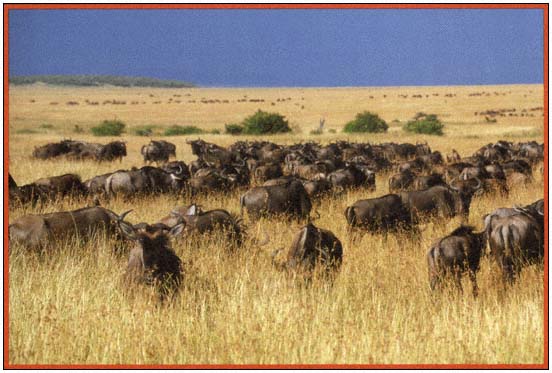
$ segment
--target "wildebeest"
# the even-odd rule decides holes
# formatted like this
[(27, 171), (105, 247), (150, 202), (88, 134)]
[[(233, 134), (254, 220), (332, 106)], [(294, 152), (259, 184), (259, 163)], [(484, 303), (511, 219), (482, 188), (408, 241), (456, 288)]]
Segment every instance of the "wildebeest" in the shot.
[(133, 241), (135, 245), (131, 251), (125, 274), (125, 279), (128, 284), (145, 283), (145, 284), (155, 286), (160, 293), (162, 299), (167, 295), (177, 290), (182, 281), (182, 262), (170, 246), (169, 238), (179, 235), (184, 228), (184, 224), (178, 224), (168, 231), (168, 233), (158, 230), (152, 232), (147, 229), (135, 229), (131, 224), (121, 221), (118, 222), (121, 231), (125, 237)]
[(417, 222), (422, 215), (438, 215), (449, 218), (460, 214), (465, 220), (469, 215), (469, 209), (473, 195), (481, 187), (481, 183), (480, 179), (460, 180), (455, 179), (447, 186), (440, 185), (429, 188), (425, 190), (405, 192), (400, 193), (401, 199), (410, 212), (413, 222)]
[(120, 216), (109, 210), (102, 207), (87, 207), (76, 210), (37, 215), (26, 215), (19, 218), (9, 225), (9, 234), (10, 246), (14, 243), (20, 244), (28, 248), (49, 248), (59, 240), (75, 237), (81, 239), (89, 239), (93, 233), (102, 230), (106, 231), (109, 236), (115, 236), (117, 233), (116, 223), (124, 218), (128, 212), (124, 213)]
[(291, 180), (277, 185), (254, 187), (241, 196), (240, 200), (241, 212), (242, 217), (244, 208), (252, 218), (256, 218), (266, 214), (285, 214), (291, 217), (300, 218), (305, 218), (309, 216), (312, 205), (309, 197), (305, 189), (299, 180)]
[(406, 229), (410, 227), (412, 222), (409, 212), (399, 196), (395, 194), (388, 194), (381, 197), (356, 201), (353, 205), (347, 207), (345, 211), (345, 217), (350, 227), (362, 227), (373, 232), (383, 232), (392, 231), (400, 229)]
[(159, 222), (171, 228), (180, 223), (184, 224), (183, 234), (189, 234), (196, 232), (201, 234), (205, 233), (214, 232), (220, 230), (227, 234), (230, 241), (234, 242), (239, 246), (242, 244), (245, 233), (240, 219), (223, 209), (218, 209), (206, 211), (202, 211), (196, 204), (192, 204), (191, 206), (179, 207), (171, 211), (170, 215), (160, 220)]
[(271, 163), (267, 164), (259, 165), (255, 167), (253, 172), (254, 178), (257, 182), (263, 182), (267, 180), (277, 178), (283, 175), (282, 168), (278, 163)]
[(127, 154), (126, 144), (122, 141), (114, 141), (109, 143), (102, 146), (99, 150), (96, 155), (96, 159), (101, 162), (102, 161), (112, 161), (118, 158), (120, 162), (122, 162), (122, 158), (126, 156)]
[(85, 186), (83, 185), (79, 176), (75, 174), (64, 174), (64, 175), (42, 178), (35, 181), (34, 180), (34, 184), (44, 186), (50, 190), (53, 195), (65, 196), (68, 195), (79, 196), (84, 194), (86, 190)]
[(405, 191), (411, 188), (413, 181), (416, 176), (413, 172), (407, 169), (399, 173), (390, 176), (388, 182), (389, 188), (389, 192), (391, 193), (399, 191)]
[(165, 164), (160, 168), (182, 179), (187, 180), (191, 178), (191, 175), (187, 165), (182, 161), (173, 161)]
[(279, 269), (298, 271), (310, 278), (315, 268), (319, 267), (323, 270), (322, 274), (327, 275), (333, 274), (340, 269), (342, 263), (343, 249), (341, 242), (331, 231), (317, 227), (311, 222), (302, 227), (294, 237), (286, 259), (284, 263), (277, 263), (274, 259), (279, 250), (273, 253), (273, 264)]
[(544, 253), (544, 241), (543, 232), (539, 223), (531, 214), (520, 213), (515, 215), (499, 217), (495, 215), (490, 217), (490, 232), (488, 237), (491, 254), (502, 268), (503, 278), (505, 282), (512, 283), (524, 264), (542, 260)]
[(141, 149), (141, 153), (144, 159), (144, 162), (148, 164), (152, 162), (161, 163), (168, 162), (170, 156), (176, 156), (175, 152), (176, 146), (169, 142), (162, 140), (151, 140), (149, 144), (143, 145)]
[(107, 177), (105, 184), (105, 190), (109, 196), (117, 195), (121, 195), (127, 198), (139, 194), (175, 192), (177, 193), (183, 190), (186, 181), (174, 175), (159, 168), (146, 166), (141, 168), (127, 171), (118, 171)]
[(474, 298), (478, 293), (476, 274), (479, 268), (480, 259), (486, 244), (485, 232), (476, 233), (473, 226), (461, 226), (448, 235), (434, 242), (429, 250), (427, 254), (427, 258), (430, 286), (433, 291), (439, 285), (446, 276), (454, 276), (458, 289), (462, 292), (461, 280), (462, 274), (467, 272), (472, 283)]
[(440, 185), (446, 185), (446, 183), (443, 179), (442, 175), (433, 173), (435, 174), (423, 176), (417, 176), (412, 183), (413, 190), (422, 190), (427, 189), (433, 186)]

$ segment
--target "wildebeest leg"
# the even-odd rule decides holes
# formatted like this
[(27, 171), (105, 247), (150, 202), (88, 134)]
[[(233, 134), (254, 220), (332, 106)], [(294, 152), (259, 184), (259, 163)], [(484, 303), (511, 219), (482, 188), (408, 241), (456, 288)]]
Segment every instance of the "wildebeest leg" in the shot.
[(505, 285), (512, 285), (515, 280), (515, 271), (514, 264), (511, 257), (502, 257), (501, 263), (502, 267), (503, 281)]
[(478, 289), (476, 277), (476, 272), (472, 270), (469, 270), (468, 274), (469, 274), (470, 281), (472, 282), (472, 293), (474, 298), (476, 298), (478, 295)]
[(460, 294), (463, 294), (463, 290), (461, 281), (462, 277), (462, 272), (460, 269), (456, 269), (454, 273), (455, 277), (456, 286)]

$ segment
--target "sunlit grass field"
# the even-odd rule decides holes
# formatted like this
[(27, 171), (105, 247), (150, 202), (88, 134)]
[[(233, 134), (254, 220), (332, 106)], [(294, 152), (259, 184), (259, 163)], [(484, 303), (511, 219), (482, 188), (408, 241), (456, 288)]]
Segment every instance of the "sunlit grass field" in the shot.
[[(147, 288), (128, 295), (120, 282), (128, 256), (113, 253), (113, 243), (100, 235), (90, 243), (58, 242), (45, 256), (13, 247), (9, 256), (9, 364), (17, 364), (491, 364), (538, 364), (544, 361), (544, 274), (542, 266), (527, 267), (514, 287), (504, 289), (497, 264), (484, 256), (479, 274), (480, 297), (473, 299), (467, 277), (464, 282), (464, 295), (452, 290), (433, 295), (429, 290), (425, 255), (432, 241), (457, 227), (461, 219), (429, 221), (420, 236), (348, 233), (343, 209), (357, 200), (386, 194), (388, 174), (378, 173), (376, 191), (356, 190), (315, 201), (314, 208), (321, 214), (315, 225), (332, 230), (344, 245), (344, 264), (333, 286), (319, 281), (305, 287), (271, 267), (270, 252), (288, 246), (302, 223), (271, 220), (253, 221), (245, 217), (249, 239), (236, 255), (228, 255), (223, 237), (186, 237), (173, 243), (173, 247), (185, 264), (184, 284), (177, 298), (169, 304), (160, 304)], [(129, 133), (137, 126), (154, 125), (159, 129), (175, 124), (223, 130), (226, 123), (238, 122), (258, 109), (280, 112), (291, 122), (294, 133), (263, 138), (270, 141), (289, 144), (305, 141), (414, 142), (427, 140), (432, 149), (448, 154), (453, 148), (468, 156), (483, 145), (502, 139), (511, 141), (544, 140), (542, 110), (531, 110), (543, 106), (543, 87), (538, 85), (504, 86), (375, 88), (192, 89), (10, 87), (9, 172), (20, 185), (40, 178), (72, 172), (86, 179), (95, 175), (144, 164), (139, 150), (150, 138), (124, 134), (129, 155), (120, 163), (102, 163), (59, 160), (40, 161), (31, 159), (32, 147), (66, 138), (106, 143), (113, 139), (92, 137), (87, 130), (103, 120), (117, 118), (126, 123)], [(131, 223), (157, 221), (176, 206), (198, 202), (204, 209), (223, 208), (238, 214), (241, 190), (195, 197), (156, 196), (132, 201), (110, 200), (102, 205), (118, 213), (134, 208), (128, 219)], [(492, 196), (475, 197), (470, 212), (470, 223), (482, 229), (482, 216), (500, 206), (529, 203), (544, 196), (543, 176), (537, 167), (533, 184), (513, 187), (508, 197)], [(445, 122), (444, 137), (408, 136), (400, 128), (415, 112), (437, 113)], [(345, 123), (363, 110), (375, 111), (391, 125), (387, 134), (348, 135), (340, 132)], [(75, 209), (91, 203), (85, 200), (63, 200), (32, 208), (10, 209), (9, 221), (25, 214)], [(177, 159), (187, 162), (195, 158), (185, 141), (199, 136), (165, 137), (177, 145)], [(475, 112), (514, 108), (518, 116), (498, 116), (494, 124)], [(208, 134), (200, 138), (226, 146), (238, 140), (256, 138)], [(327, 120), (324, 135), (311, 135), (322, 117)], [(264, 247), (254, 243), (267, 233), (271, 241)], [(127, 104), (101, 104), (107, 100), (123, 101)], [(76, 124), (86, 132), (73, 133)]]

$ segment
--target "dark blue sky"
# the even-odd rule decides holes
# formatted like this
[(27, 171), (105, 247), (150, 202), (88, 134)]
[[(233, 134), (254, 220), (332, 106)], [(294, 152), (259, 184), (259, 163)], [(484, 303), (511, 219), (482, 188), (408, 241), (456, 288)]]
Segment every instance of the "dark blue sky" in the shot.
[(58, 74), (89, 74), (142, 76), (189, 81), (204, 86), (376, 86), (543, 83), (543, 10), (384, 10), (367, 9), (357, 10), (183, 10), (10, 10), (9, 15), (9, 75)]

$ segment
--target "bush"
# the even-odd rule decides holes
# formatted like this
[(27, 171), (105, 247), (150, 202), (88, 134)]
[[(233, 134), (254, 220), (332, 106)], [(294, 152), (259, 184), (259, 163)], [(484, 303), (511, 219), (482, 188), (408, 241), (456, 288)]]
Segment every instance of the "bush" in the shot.
[(164, 135), (167, 136), (187, 135), (196, 134), (201, 134), (205, 132), (201, 129), (195, 126), (186, 126), (174, 125), (164, 130)]
[(376, 114), (365, 111), (356, 115), (355, 119), (347, 123), (344, 128), (342, 132), (351, 133), (362, 132), (375, 133), (379, 133), (386, 132), (388, 128), (387, 123)]
[(138, 136), (151, 136), (153, 133), (153, 129), (156, 127), (153, 125), (146, 125), (142, 126), (134, 127), (132, 130), (133, 134), (137, 135)]
[(282, 133), (291, 132), (291, 129), (287, 120), (281, 115), (277, 113), (270, 113), (259, 110), (256, 113), (246, 118), (243, 122), (243, 133), (253, 135)]
[(323, 134), (323, 130), (319, 129), (314, 129), (309, 132), (311, 136), (312, 135), (321, 135)]
[(219, 129), (214, 129), (209, 133), (216, 135), (220, 134), (221, 133)]
[(436, 115), (432, 114), (417, 113), (413, 120), (406, 123), (402, 128), (407, 132), (421, 134), (436, 135), (440, 136), (443, 135), (443, 130), (444, 126), (440, 120), (438, 119)]
[(336, 133), (336, 130), (334, 129), (329, 129), (328, 132), (334, 134)]
[(243, 126), (239, 124), (226, 124), (225, 127), (225, 132), (226, 134), (235, 135), (239, 135), (243, 133)]
[(116, 120), (104, 120), (100, 125), (91, 128), (91, 131), (94, 136), (120, 136), (124, 131), (125, 125), (122, 121)]
[(46, 123), (44, 123), (40, 125), (39, 128), (44, 129), (53, 129), (54, 127), (54, 125)]

